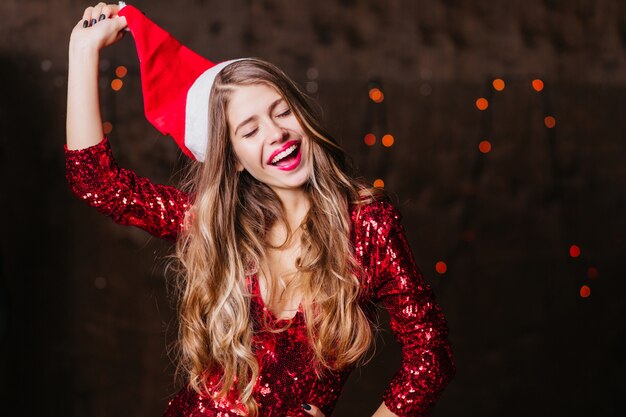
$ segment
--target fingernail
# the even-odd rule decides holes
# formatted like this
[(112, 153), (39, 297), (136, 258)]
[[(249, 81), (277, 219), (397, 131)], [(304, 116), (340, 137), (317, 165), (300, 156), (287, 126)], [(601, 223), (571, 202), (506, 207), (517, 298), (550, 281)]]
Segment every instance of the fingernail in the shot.
[(311, 410), (311, 406), (309, 404), (303, 403), (302, 406), (303, 409), (307, 411), (310, 411)]
[(84, 20), (83, 24), (83, 28), (84, 28), (88, 27), (89, 23), (89, 22), (88, 20)]
[(97, 22), (97, 20), (96, 19), (92, 19), (91, 22), (91, 24), (92, 26), (96, 24)]
[(105, 15), (103, 14), (102, 13), (99, 17), (98, 21), (100, 21), (104, 19), (105, 19)]

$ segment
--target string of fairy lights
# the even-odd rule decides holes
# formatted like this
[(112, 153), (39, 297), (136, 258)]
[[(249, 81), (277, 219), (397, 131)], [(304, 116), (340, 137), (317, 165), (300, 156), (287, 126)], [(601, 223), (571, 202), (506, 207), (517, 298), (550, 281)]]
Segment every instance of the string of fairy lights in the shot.
[[(114, 68), (114, 72), (115, 76), (109, 83), (110, 88), (114, 93), (118, 93), (123, 88), (124, 84), (123, 80), (128, 74), (128, 69), (126, 66), (120, 65)], [(103, 132), (107, 135), (111, 133), (113, 129), (113, 123), (110, 121), (103, 121)], [(112, 114), (116, 114), (113, 111)]]
[[(476, 189), (483, 173), (486, 161), (493, 148), (492, 129), (492, 119), (491, 109), (496, 99), (496, 95), (504, 92), (508, 83), (502, 78), (489, 78), (485, 84), (486, 86), (484, 95), (475, 99), (473, 105), (480, 113), (479, 133), (471, 171), (472, 184), (469, 191), (465, 195), (462, 213), (460, 217), (460, 227), (461, 233), (456, 245), (450, 249), (443, 258), (435, 262), (434, 269), (439, 275), (444, 276), (448, 271), (448, 267), (476, 238), (476, 232), (472, 226), (475, 211), (476, 199), (476, 193), (471, 191)], [(364, 146), (371, 147), (375, 146), (379, 137), (381, 144), (385, 147), (391, 147), (395, 142), (395, 138), (388, 130), (384, 112), (385, 95), (380, 80), (373, 80), (368, 87), (368, 104), (366, 115), (368, 129), (363, 136)], [(555, 187), (560, 185), (558, 178), (561, 171), (556, 154), (556, 130), (557, 120), (551, 109), (550, 97), (546, 92), (546, 85), (541, 78), (515, 80), (510, 78), (509, 82), (522, 82), (539, 95), (542, 105), (542, 116), (547, 138), (546, 145), (550, 154), (551, 170), (554, 177)], [(584, 278), (578, 287), (578, 293), (581, 298), (588, 298), (591, 294), (591, 282), (599, 277), (599, 272), (597, 267), (582, 257), (582, 249), (576, 242), (564, 242), (564, 249), (571, 260), (576, 263), (576, 267), (585, 271), (581, 274)], [(385, 184), (383, 178), (377, 178), (372, 182), (375, 187), (384, 188)]]
[[(369, 147), (373, 147), (380, 139), (380, 144), (385, 148), (389, 148), (393, 146), (395, 142), (395, 137), (390, 132), (388, 128), (386, 107), (385, 96), (383, 90), (383, 85), (380, 79), (375, 78), (369, 81), (368, 90), (368, 104), (364, 116), (363, 125), (367, 127), (368, 131), (363, 137), (364, 144)], [(384, 188), (385, 184), (383, 179), (388, 169), (388, 165), (382, 163), (382, 160), (378, 160), (378, 166), (372, 168), (382, 176), (373, 181), (373, 187)]]
[[(498, 95), (506, 91), (507, 83), (502, 77), (486, 80), (484, 94), (474, 100), (473, 107), (480, 112), (479, 132), (471, 171), (473, 184), (469, 188), (475, 190), (484, 172), (487, 159), (493, 148), (492, 127), (492, 116), (490, 112)], [(363, 136), (364, 146), (373, 147), (379, 142), (384, 148), (391, 148), (395, 143), (397, 138), (389, 131), (386, 118), (384, 89), (380, 79), (372, 79), (368, 86), (368, 104), (365, 114), (365, 122), (369, 129)], [(476, 193), (468, 191), (465, 195), (460, 223), (461, 233), (456, 245), (441, 259), (435, 262), (434, 269), (441, 276), (446, 275), (450, 265), (476, 238), (476, 232), (472, 226), (476, 202)], [(556, 178), (560, 170), (556, 156), (556, 130), (557, 120), (551, 109), (550, 96), (546, 92), (546, 85), (542, 79), (536, 78), (531, 80), (525, 79), (515, 80), (509, 78), (508, 82), (522, 82), (539, 95), (542, 104), (543, 122), (546, 132), (547, 139), (546, 143), (551, 156), (552, 172)], [(588, 298), (591, 294), (591, 282), (599, 277), (599, 271), (596, 266), (584, 259), (581, 246), (574, 242), (563, 243), (571, 261), (577, 262), (576, 267), (585, 269), (583, 282), (578, 286), (578, 293), (581, 298)], [(120, 92), (124, 85), (123, 79), (127, 76), (128, 70), (124, 65), (114, 67), (114, 75), (109, 84), (111, 90), (115, 93)], [(317, 93), (319, 70), (310, 67), (306, 73), (307, 78), (306, 89), (308, 93)], [(373, 180), (373, 187), (385, 188), (384, 176)], [(104, 134), (110, 134), (113, 129), (113, 124), (106, 120), (103, 124)], [(386, 169), (377, 171), (386, 174)], [(558, 180), (554, 181), (558, 187)]]

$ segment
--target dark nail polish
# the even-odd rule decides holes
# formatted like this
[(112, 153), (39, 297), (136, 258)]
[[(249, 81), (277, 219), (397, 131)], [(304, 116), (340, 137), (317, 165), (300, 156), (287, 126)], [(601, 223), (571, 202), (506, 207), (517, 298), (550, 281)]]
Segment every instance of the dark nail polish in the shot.
[(105, 19), (105, 15), (103, 14), (102, 13), (99, 17), (98, 21), (100, 21), (104, 19)]
[(302, 406), (303, 409), (307, 411), (310, 411), (311, 410), (311, 406), (309, 404), (303, 403)]
[(88, 27), (89, 23), (88, 20), (84, 20), (83, 23), (83, 28), (84, 28)]
[(97, 20), (96, 19), (92, 19), (91, 22), (91, 26), (95, 25), (97, 22)]

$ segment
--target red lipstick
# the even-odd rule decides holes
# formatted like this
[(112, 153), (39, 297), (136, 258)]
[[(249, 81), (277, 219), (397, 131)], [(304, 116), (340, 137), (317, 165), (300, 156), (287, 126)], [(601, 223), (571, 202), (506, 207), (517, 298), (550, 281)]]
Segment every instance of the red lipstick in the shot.
[(297, 150), (297, 154), (295, 158), (291, 164), (284, 166), (277, 166), (275, 167), (283, 171), (289, 171), (293, 170), (298, 167), (301, 161), (301, 146), (299, 146)]
[(282, 147), (274, 151), (269, 157), (266, 161), (267, 165), (272, 165), (271, 162), (277, 155), (294, 145), (299, 145), (300, 141), (296, 140), (293, 140), (286, 142)]

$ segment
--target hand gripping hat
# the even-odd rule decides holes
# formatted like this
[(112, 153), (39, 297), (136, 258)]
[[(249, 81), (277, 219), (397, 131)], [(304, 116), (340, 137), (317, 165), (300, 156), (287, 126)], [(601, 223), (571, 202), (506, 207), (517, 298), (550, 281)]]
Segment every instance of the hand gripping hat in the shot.
[(215, 63), (204, 58), (184, 46), (134, 7), (120, 2), (119, 15), (125, 17), (130, 31), (134, 37), (139, 60), (146, 119), (162, 133), (171, 136), (187, 156), (198, 161), (205, 161), (208, 134), (209, 96), (216, 76), (227, 66), (243, 59), (238, 59)]

